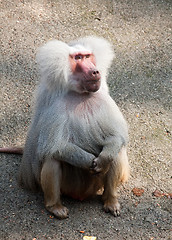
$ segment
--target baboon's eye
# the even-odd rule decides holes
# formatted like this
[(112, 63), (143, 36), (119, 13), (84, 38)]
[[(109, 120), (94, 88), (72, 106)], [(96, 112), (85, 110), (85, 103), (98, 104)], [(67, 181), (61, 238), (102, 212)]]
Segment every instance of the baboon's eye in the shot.
[(86, 57), (84, 58), (89, 58), (90, 56), (90, 54), (88, 54), (84, 56)]
[(79, 54), (75, 56), (75, 60), (78, 60), (83, 59), (83, 55)]

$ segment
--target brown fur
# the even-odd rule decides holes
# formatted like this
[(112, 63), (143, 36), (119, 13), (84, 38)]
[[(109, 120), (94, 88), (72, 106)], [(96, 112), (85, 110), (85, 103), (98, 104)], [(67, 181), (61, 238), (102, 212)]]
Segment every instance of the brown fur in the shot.
[[(101, 173), (94, 175), (87, 170), (80, 169), (72, 166), (66, 163), (61, 163), (62, 167), (56, 160), (52, 160), (45, 163), (41, 172), (41, 185), (44, 192), (45, 204), (46, 208), (55, 215), (59, 218), (66, 218), (68, 214), (68, 210), (61, 204), (60, 197), (60, 193), (70, 196), (75, 199), (82, 200), (95, 195), (104, 186), (103, 198), (104, 204), (104, 208), (106, 212), (111, 212), (114, 216), (118, 216), (120, 213), (120, 206), (117, 199), (117, 189), (118, 185), (127, 181), (129, 176), (129, 166), (125, 148), (123, 148), (118, 155), (119, 166), (112, 162), (108, 171), (105, 175)], [(58, 184), (61, 183), (61, 185)]]

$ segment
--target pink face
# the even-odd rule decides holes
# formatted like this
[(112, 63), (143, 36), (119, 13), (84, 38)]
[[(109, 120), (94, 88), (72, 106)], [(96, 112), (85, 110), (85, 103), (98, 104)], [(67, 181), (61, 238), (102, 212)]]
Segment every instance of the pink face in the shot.
[(96, 64), (95, 57), (92, 53), (85, 51), (81, 51), (83, 52), (79, 52), (72, 54), (69, 55), (69, 58), (71, 70), (73, 74), (73, 80), (77, 82), (77, 86), (79, 91), (84, 92), (95, 92), (99, 90), (100, 86), (100, 79), (101, 77), (99, 72), (96, 68)]

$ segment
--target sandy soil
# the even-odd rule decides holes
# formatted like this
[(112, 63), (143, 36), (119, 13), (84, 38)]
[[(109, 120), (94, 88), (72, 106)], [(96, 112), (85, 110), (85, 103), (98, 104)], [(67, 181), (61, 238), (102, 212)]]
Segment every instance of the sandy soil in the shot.
[[(21, 159), (19, 156), (0, 154), (0, 177), (1, 181), (0, 190), (1, 211), (0, 240), (32, 240), (57, 239), (76, 240), (83, 239), (83, 235), (94, 236), (99, 240), (110, 239), (128, 240), (143, 239), (147, 240), (172, 239), (171, 231), (172, 221), (171, 215), (172, 207), (168, 193), (172, 192), (171, 186), (172, 174), (171, 170), (172, 136), (172, 118), (171, 114), (172, 102), (172, 2), (168, 0), (113, 0), (95, 0), (55, 1), (35, 0), (31, 1), (19, 0), (10, 1), (5, 0), (0, 2), (1, 16), (1, 58), (0, 99), (1, 139), (0, 146), (17, 145), (23, 145), (31, 117), (33, 93), (38, 79), (35, 60), (36, 49), (50, 39), (59, 39), (67, 42), (78, 37), (89, 35), (95, 35), (104, 37), (113, 43), (116, 55), (109, 76), (109, 83), (111, 94), (123, 112), (129, 125), (130, 141), (128, 151), (131, 168), (131, 175), (129, 183), (119, 188), (120, 202), (122, 206), (121, 216), (116, 218), (103, 212), (100, 197), (82, 202), (66, 198), (63, 199), (64, 204), (70, 209), (70, 214), (68, 219), (61, 221), (54, 218), (44, 209), (42, 194), (34, 194), (25, 191), (17, 186), (16, 178)], [(132, 188), (144, 188), (144, 193), (139, 197), (133, 194)], [(156, 190), (166, 194), (159, 197), (151, 195)]]

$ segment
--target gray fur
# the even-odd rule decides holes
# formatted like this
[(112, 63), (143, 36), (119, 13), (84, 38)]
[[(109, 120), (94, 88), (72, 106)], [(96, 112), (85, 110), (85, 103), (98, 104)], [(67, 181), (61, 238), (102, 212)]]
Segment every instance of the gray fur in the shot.
[[(39, 49), (37, 56), (37, 62), (39, 67), (40, 77), (40, 82), (37, 89), (36, 98), (35, 109), (31, 125), (28, 132), (22, 163), (20, 170), (20, 181), (27, 187), (33, 189), (40, 184), (40, 174), (42, 166), (45, 160), (53, 158), (60, 162), (62, 161), (79, 168), (90, 169), (94, 160), (101, 156), (109, 161), (115, 161), (122, 147), (127, 145), (128, 137), (128, 132), (127, 125), (119, 109), (113, 100), (109, 95), (106, 80), (107, 71), (111, 64), (114, 54), (111, 46), (105, 39), (94, 37), (86, 37), (70, 43), (69, 45), (60, 41), (53, 40), (49, 42)], [(69, 67), (68, 56), (71, 50), (76, 45), (81, 45), (85, 48), (93, 52), (96, 58), (96, 65), (101, 74), (101, 87), (97, 92), (84, 95), (75, 92), (75, 87), (70, 79), (72, 74)]]

